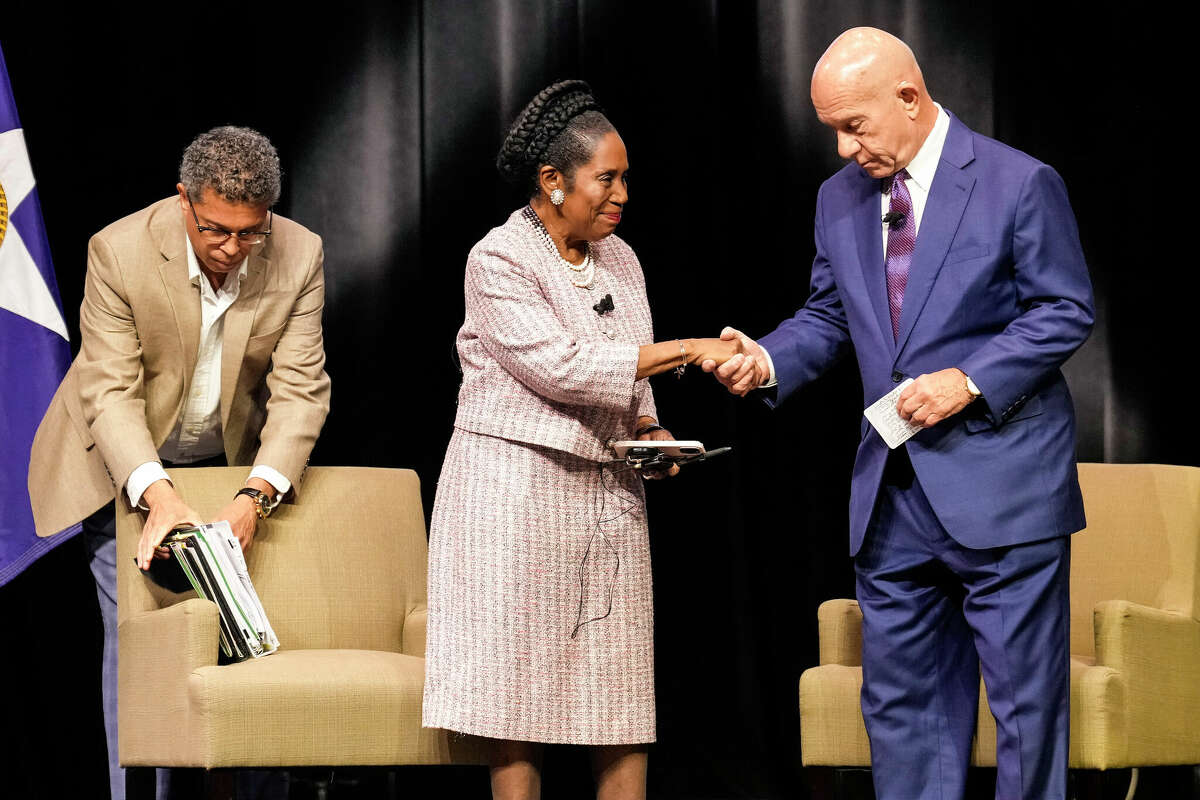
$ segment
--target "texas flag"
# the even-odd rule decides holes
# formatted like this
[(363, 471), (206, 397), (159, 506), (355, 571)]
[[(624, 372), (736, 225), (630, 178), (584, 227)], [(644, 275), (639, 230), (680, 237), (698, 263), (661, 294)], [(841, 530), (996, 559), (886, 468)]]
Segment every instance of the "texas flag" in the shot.
[(50, 538), (39, 539), (35, 534), (27, 483), (30, 451), (34, 433), (70, 361), (69, 341), (33, 176), (3, 56), (0, 49), (0, 587), (9, 581), (38, 557), (79, 531), (78, 525)]

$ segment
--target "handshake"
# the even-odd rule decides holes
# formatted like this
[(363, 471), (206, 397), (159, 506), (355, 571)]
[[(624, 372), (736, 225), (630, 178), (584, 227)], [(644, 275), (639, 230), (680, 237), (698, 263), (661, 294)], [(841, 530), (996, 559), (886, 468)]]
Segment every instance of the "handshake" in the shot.
[(709, 346), (703, 347), (695, 360), (705, 372), (714, 373), (714, 377), (733, 394), (743, 396), (770, 380), (771, 372), (767, 355), (757, 342), (734, 328), (726, 327), (722, 332), (720, 338), (699, 340)]

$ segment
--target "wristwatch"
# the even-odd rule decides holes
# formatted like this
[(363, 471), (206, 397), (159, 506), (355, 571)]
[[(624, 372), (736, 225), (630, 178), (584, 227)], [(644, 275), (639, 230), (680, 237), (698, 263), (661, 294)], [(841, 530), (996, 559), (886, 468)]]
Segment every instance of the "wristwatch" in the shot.
[(970, 377), (966, 375), (965, 382), (965, 390), (971, 395), (971, 399), (974, 400), (982, 396), (982, 393)]
[(255, 504), (256, 513), (259, 519), (266, 519), (274, 510), (279, 503), (281, 498), (277, 497), (272, 501), (267, 494), (257, 489), (250, 487), (243, 487), (235, 494), (235, 498), (241, 495), (249, 496)]

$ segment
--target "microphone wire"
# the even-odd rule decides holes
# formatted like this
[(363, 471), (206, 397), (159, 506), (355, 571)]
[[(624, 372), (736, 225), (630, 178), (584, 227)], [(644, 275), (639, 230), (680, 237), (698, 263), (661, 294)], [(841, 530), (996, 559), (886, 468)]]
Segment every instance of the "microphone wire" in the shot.
[[(607, 467), (613, 476), (633, 470), (633, 465), (618, 469), (609, 464), (601, 463), (598, 467), (598, 476), (604, 492), (615, 500), (619, 509), (611, 517), (605, 517), (608, 502), (607, 498), (601, 497), (601, 508), (596, 520), (595, 529), (590, 538), (579, 568), (580, 584), (580, 595), (576, 623), (570, 635), (570, 639), (575, 639), (582, 628), (590, 623), (602, 620), (610, 616), (612, 610), (614, 586), (620, 571), (620, 555), (601, 526), (616, 521), (640, 505), (640, 503), (626, 501), (609, 486), (605, 476)], [(603, 614), (584, 620), (584, 605), (586, 597), (586, 570), (587, 560), (598, 537), (614, 556), (616, 563), (605, 590), (607, 597), (606, 608)]]

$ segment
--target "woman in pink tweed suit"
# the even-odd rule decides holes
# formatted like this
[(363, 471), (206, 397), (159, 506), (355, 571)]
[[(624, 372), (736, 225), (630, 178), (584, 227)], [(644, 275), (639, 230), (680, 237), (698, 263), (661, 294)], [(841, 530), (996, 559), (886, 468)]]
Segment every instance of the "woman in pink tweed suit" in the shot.
[(639, 262), (629, 247), (613, 234), (627, 201), (625, 146), (582, 81), (564, 81), (535, 96), (514, 123), (496, 162), (503, 176), (528, 184), (531, 202), (485, 236), (468, 255), (465, 280), (466, 316), (456, 342), (464, 375), (454, 431), (439, 481), (430, 534), (429, 615), (423, 724), (487, 738), (494, 798), (539, 796), (541, 743), (591, 744), (599, 797), (641, 798), (646, 791), (646, 744), (655, 739), (652, 590), (643, 488), (635, 473), (611, 466), (613, 440), (673, 438), (659, 424), (647, 377), (708, 359), (722, 363), (736, 352), (737, 343), (710, 338), (652, 342), (652, 323)]

